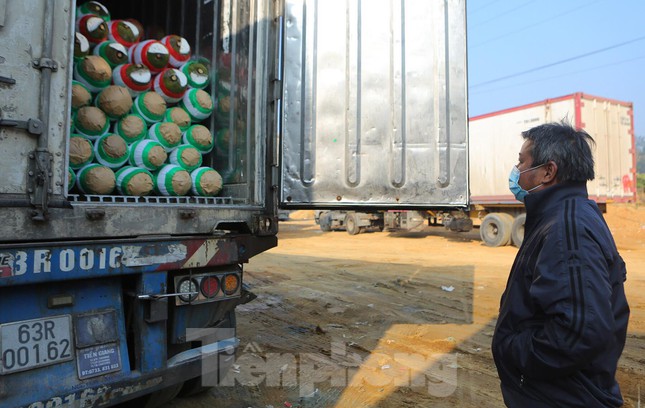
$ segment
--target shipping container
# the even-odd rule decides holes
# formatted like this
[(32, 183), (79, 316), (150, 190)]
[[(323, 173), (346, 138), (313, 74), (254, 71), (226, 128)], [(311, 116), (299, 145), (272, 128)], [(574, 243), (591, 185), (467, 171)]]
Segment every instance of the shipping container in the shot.
[(514, 203), (515, 199), (508, 189), (508, 174), (513, 165), (517, 164), (517, 156), (523, 141), (520, 133), (530, 128), (544, 123), (566, 121), (578, 128), (583, 129), (594, 138), (595, 180), (588, 182), (589, 197), (600, 203), (615, 202), (628, 202), (636, 200), (636, 188), (635, 143), (633, 127), (633, 104), (581, 93), (574, 94), (508, 109), (470, 118), (469, 124), (471, 151), (470, 158), (471, 204), (479, 204)]

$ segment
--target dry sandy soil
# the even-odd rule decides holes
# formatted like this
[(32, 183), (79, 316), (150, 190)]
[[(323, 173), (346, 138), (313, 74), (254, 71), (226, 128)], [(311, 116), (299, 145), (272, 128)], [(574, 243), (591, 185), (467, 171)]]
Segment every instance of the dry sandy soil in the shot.
[[(437, 226), (415, 234), (379, 232), (350, 236), (344, 232), (321, 232), (308, 212), (296, 212), (289, 221), (280, 224), (279, 246), (256, 257), (246, 267), (245, 278), (259, 298), (237, 310), (238, 336), (242, 342), (232, 372), (237, 386), (218, 387), (200, 396), (176, 399), (165, 406), (174, 408), (221, 407), (229, 408), (328, 407), (354, 408), (363, 407), (503, 407), (490, 346), (500, 296), (517, 249), (513, 247), (489, 248), (482, 244), (476, 231), (466, 234), (450, 233)], [(620, 363), (618, 376), (627, 407), (637, 407), (645, 397), (645, 205), (611, 204), (606, 217), (628, 269), (627, 292), (632, 311), (627, 344)]]

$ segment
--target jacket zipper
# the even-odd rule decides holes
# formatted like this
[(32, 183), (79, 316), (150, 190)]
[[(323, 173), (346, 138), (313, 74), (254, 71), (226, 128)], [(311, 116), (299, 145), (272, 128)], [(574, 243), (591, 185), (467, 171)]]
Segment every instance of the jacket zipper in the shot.
[(522, 373), (520, 376), (520, 381), (519, 386), (522, 387), (524, 386), (525, 380), (524, 376)]

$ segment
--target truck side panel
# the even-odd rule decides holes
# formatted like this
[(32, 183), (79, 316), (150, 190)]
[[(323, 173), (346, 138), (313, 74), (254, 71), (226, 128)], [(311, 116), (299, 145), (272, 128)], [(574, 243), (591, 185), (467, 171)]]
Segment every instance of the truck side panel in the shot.
[(329, 2), (309, 0), (305, 1), (287, 1), (286, 17), (283, 158), (281, 199), (287, 206), (302, 207), (310, 203), (319, 206), (355, 206), (359, 203), (373, 207), (402, 208), (413, 206), (465, 205), (468, 199), (467, 180), (466, 46), (465, 37), (465, 2), (383, 0), (364, 2), (350, 0)]

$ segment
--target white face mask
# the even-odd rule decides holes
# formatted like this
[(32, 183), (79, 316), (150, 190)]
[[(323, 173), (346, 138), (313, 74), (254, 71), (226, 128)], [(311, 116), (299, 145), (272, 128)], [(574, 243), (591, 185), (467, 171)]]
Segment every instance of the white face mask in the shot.
[(521, 171), (519, 170), (517, 166), (513, 166), (513, 168), (509, 176), (509, 189), (514, 195), (518, 201), (523, 202), (526, 196), (532, 191), (540, 187), (542, 183), (528, 190), (523, 189), (519, 184), (520, 175), (526, 172), (536, 169), (545, 165), (546, 163)]

